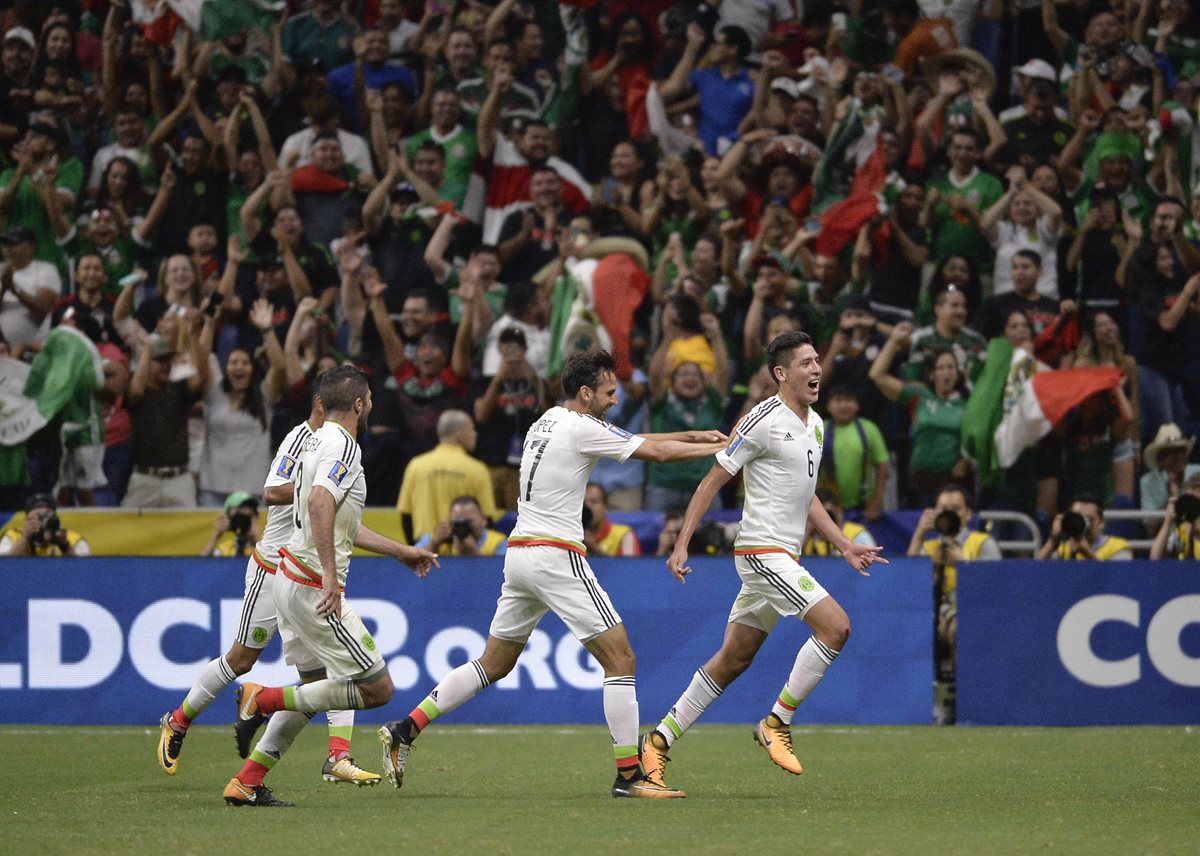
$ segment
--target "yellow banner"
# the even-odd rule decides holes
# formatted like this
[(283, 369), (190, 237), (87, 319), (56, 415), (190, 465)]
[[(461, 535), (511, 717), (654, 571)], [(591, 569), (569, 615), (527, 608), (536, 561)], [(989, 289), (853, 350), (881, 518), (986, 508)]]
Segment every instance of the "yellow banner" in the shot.
[[(215, 520), (221, 513), (219, 509), (175, 510), (63, 509), (58, 512), (63, 527), (87, 539), (93, 556), (199, 556), (211, 538)], [(405, 542), (398, 512), (394, 509), (379, 508), (364, 510), (363, 525), (383, 535)], [(3, 529), (21, 528), (25, 517), (24, 512), (13, 515)], [(266, 516), (265, 510), (259, 517), (260, 526), (265, 524)], [(356, 549), (355, 555), (374, 555)]]

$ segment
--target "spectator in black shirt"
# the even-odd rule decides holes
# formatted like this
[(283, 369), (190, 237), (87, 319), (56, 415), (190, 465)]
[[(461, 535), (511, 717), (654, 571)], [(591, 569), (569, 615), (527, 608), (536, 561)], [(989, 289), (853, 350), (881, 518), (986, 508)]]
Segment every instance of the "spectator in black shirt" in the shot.
[(185, 138), (176, 170), (177, 177), (159, 225), (158, 249), (164, 253), (190, 254), (187, 238), (191, 228), (198, 223), (215, 224), (220, 245), (225, 241), (227, 177), (207, 167), (211, 147), (202, 136), (196, 134)]
[(515, 510), (519, 483), (519, 469), (524, 437), (529, 427), (546, 408), (548, 403), (544, 384), (526, 357), (527, 344), (524, 333), (517, 327), (508, 327), (500, 333), (498, 341), (501, 358), (499, 371), (492, 377), (479, 379), (472, 390), (474, 397), (474, 416), (480, 431), (475, 453), (489, 468), (495, 490), (495, 500), (498, 508)]
[(557, 172), (550, 165), (533, 168), (530, 177), (530, 193), (533, 203), (531, 207), (510, 213), (505, 219), (497, 242), (503, 267), (502, 280), (508, 283), (530, 280), (546, 265), (558, 258), (558, 245), (555, 237), (557, 228), (568, 223), (571, 215), (562, 206), (563, 183)]
[(88, 316), (95, 324), (99, 335), (99, 341), (118, 343), (122, 341), (113, 324), (113, 316), (116, 299), (103, 293), (106, 277), (103, 260), (98, 254), (90, 253), (80, 257), (76, 264), (74, 276), (76, 294), (59, 299), (52, 311), (52, 325), (57, 326), (69, 310), (77, 317)]
[(1002, 127), (1008, 140), (1000, 160), (1007, 164), (1017, 164), (1028, 169), (1039, 163), (1053, 162), (1075, 133), (1074, 127), (1057, 117), (1055, 110), (1059, 95), (1058, 90), (1054, 82), (1040, 78), (1033, 78), (1025, 85), (1022, 99), (1025, 115), (1003, 123)]
[[(1008, 318), (1014, 312), (1022, 312), (1028, 317), (1034, 338), (1053, 323), (1060, 310), (1060, 303), (1041, 294), (1036, 290), (1042, 264), (1041, 256), (1034, 250), (1023, 249), (1016, 252), (1012, 258), (1012, 278), (1014, 291), (986, 298), (980, 312), (978, 329), (987, 340), (1002, 335)], [(1061, 305), (1063, 311), (1074, 310), (1074, 301), (1064, 300)]]
[(196, 503), (196, 482), (189, 470), (188, 419), (195, 404), (206, 394), (210, 380), (209, 359), (214, 323), (213, 318), (205, 314), (202, 330), (191, 337), (191, 361), (195, 371), (187, 379), (171, 380), (177, 348), (170, 339), (155, 335), (143, 346), (126, 397), (126, 403), (130, 413), (133, 445), (133, 471), (121, 506), (131, 508), (193, 507)]

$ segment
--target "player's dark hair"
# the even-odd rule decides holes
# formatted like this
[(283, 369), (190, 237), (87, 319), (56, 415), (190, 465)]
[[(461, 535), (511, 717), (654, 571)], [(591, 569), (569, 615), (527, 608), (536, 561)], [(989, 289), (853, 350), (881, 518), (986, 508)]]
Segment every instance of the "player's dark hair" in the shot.
[(415, 159), (415, 154), (424, 151), (432, 153), (444, 162), (446, 158), (445, 148), (440, 144), (430, 139), (422, 142), (417, 148), (414, 153), (414, 161)]
[(318, 377), (315, 383), (314, 397), (321, 398), (326, 413), (353, 411), (355, 399), (366, 399), (369, 387), (366, 376), (358, 369), (352, 366), (344, 365), (331, 369)]
[(1022, 249), (1014, 252), (1014, 257), (1020, 256), (1027, 259), (1033, 263), (1036, 268), (1041, 269), (1043, 260), (1041, 254), (1034, 250), (1030, 249)]
[(973, 508), (970, 495), (965, 487), (961, 484), (957, 482), (948, 482), (940, 487), (937, 493), (937, 497), (939, 500), (942, 495), (949, 493), (955, 493), (960, 494), (963, 498), (965, 506), (969, 509)]
[(615, 374), (616, 368), (615, 359), (606, 351), (597, 349), (573, 353), (565, 362), (561, 381), (565, 397), (573, 400), (584, 385), (594, 390), (598, 388), (605, 373)]
[(1092, 505), (1097, 509), (1098, 515), (1102, 522), (1104, 518), (1104, 507), (1103, 502), (1098, 495), (1087, 493), (1083, 493), (1075, 497), (1072, 504), (1078, 503)]
[(777, 366), (786, 366), (791, 359), (794, 350), (805, 345), (813, 345), (813, 340), (808, 334), (798, 331), (790, 331), (781, 334), (774, 338), (767, 347), (767, 366), (772, 379), (775, 379), (774, 371)]
[(744, 28), (734, 25), (727, 25), (721, 28), (720, 33), (735, 50), (738, 61), (743, 61), (751, 54), (753, 47), (752, 40)]

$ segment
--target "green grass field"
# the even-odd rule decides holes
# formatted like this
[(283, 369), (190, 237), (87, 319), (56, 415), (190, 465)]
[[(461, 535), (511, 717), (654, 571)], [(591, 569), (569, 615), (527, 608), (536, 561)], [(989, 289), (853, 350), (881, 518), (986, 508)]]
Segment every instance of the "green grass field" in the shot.
[[(797, 779), (772, 766), (745, 726), (696, 726), (674, 750), (667, 782), (688, 791), (689, 799), (673, 801), (615, 800), (608, 795), (612, 767), (607, 732), (599, 727), (434, 727), (416, 745), (403, 791), (324, 784), (319, 775), (325, 743), (324, 729), (310, 726), (267, 780), (280, 796), (298, 803), (295, 809), (229, 808), (221, 800), (222, 786), (240, 768), (229, 727), (196, 726), (188, 736), (178, 776), (164, 776), (154, 759), (158, 728), (50, 728), (0, 727), (0, 852), (10, 854), (168, 853), (172, 854), (445, 853), (818, 853), (1200, 853), (1200, 728), (1073, 729), (897, 728), (796, 728), (796, 745), (807, 772)], [(355, 755), (369, 769), (380, 770), (375, 729), (360, 727)]]

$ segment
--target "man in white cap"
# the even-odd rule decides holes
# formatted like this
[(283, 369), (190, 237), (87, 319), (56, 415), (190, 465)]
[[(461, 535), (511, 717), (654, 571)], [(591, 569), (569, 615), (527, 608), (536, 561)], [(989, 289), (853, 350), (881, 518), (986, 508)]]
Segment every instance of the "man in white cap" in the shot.
[(1054, 71), (1045, 61), (1034, 59), (1017, 69), (1021, 98), (1020, 115), (1001, 120), (1001, 125), (1008, 140), (1000, 159), (1004, 163), (1028, 166), (1052, 161), (1071, 139), (1076, 130), (1060, 114), (1061, 94)]
[(36, 41), (31, 31), (23, 27), (13, 27), (4, 34), (2, 49), (0, 53), (0, 146), (6, 148), (23, 133), (26, 115), (33, 109), (33, 88), (31, 74), (36, 47)]
[[(1013, 69), (1012, 73), (1018, 97), (1023, 101), (1026, 90), (1031, 82), (1038, 79), (1057, 84), (1059, 79), (1058, 73), (1054, 66), (1044, 60), (1034, 57), (1024, 64)], [(998, 116), (999, 121), (1003, 123), (1026, 116), (1026, 109), (1023, 103), (1019, 103), (1002, 111)], [(1056, 107), (1055, 112), (1061, 120), (1067, 118), (1067, 112), (1061, 108)]]
[[(1187, 463), (1195, 441), (1195, 437), (1185, 437), (1177, 424), (1167, 423), (1160, 426), (1153, 442), (1144, 448), (1143, 458), (1147, 471), (1140, 479), (1141, 508), (1145, 511), (1163, 511), (1167, 506), (1168, 500), (1178, 495), (1182, 485), (1194, 476), (1200, 474), (1200, 464)], [(1156, 533), (1162, 521), (1155, 521), (1147, 527)]]

